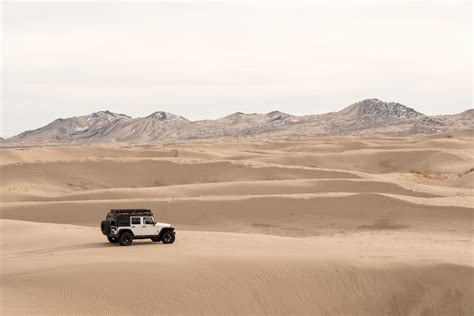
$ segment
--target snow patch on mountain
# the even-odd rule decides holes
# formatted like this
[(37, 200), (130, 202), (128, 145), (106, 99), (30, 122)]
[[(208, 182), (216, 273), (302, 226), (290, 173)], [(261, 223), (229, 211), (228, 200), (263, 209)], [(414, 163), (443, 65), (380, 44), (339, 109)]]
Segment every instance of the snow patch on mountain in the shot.
[(112, 123), (122, 118), (131, 118), (128, 116), (123, 114), (119, 114), (111, 112), (107, 110), (105, 111), (101, 111), (93, 113), (87, 116), (87, 121), (92, 124), (93, 124), (99, 121), (105, 122)]
[(183, 117), (172, 113), (161, 111), (157, 111), (146, 117), (152, 119), (164, 122), (187, 122), (190, 121)]

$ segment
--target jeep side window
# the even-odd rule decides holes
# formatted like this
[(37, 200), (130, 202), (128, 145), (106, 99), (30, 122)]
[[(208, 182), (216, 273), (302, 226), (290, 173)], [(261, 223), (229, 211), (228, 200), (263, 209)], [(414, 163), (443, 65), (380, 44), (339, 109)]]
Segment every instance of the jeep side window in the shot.
[(131, 217), (131, 224), (134, 225), (140, 225), (140, 217)]
[(153, 225), (154, 223), (153, 219), (150, 217), (144, 217), (144, 224), (151, 224)]
[(129, 217), (125, 216), (120, 216), (118, 222), (119, 226), (128, 226), (130, 225), (130, 221)]

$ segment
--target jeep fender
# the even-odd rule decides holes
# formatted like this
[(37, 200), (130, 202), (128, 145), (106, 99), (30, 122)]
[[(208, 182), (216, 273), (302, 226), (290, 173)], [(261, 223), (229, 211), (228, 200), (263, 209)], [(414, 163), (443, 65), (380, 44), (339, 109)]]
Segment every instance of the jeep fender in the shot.
[(161, 240), (162, 235), (167, 231), (173, 231), (174, 233), (174, 228), (172, 227), (166, 227), (162, 228), (158, 236)]
[(118, 235), (120, 235), (124, 233), (124, 232), (128, 232), (129, 233), (133, 236), (134, 236), (134, 233), (129, 229), (122, 229), (118, 231)]

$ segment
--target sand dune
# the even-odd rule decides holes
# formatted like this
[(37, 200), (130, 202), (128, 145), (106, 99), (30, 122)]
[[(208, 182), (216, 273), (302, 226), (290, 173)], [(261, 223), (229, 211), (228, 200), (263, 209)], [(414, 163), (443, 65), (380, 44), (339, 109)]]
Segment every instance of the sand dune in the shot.
[[(410, 137), (329, 137), (266, 141), (227, 141), (134, 146), (117, 145), (57, 146), (0, 149), (0, 198), (1, 315), (40, 314), (230, 314), (403, 315), (474, 315), (474, 279), (472, 226), (474, 198), (472, 173), (467, 172), (474, 167), (472, 133), (453, 133), (449, 135)], [(176, 244), (168, 245), (136, 240), (130, 248), (108, 244), (97, 227), (109, 208), (152, 208), (160, 221), (172, 223), (178, 231)]]
[(259, 161), (277, 164), (306, 166), (311, 167), (350, 170), (357, 170), (372, 173), (404, 172), (427, 173), (438, 173), (461, 172), (469, 169), (472, 164), (472, 160), (468, 155), (436, 150), (371, 150), (367, 149), (365, 150), (344, 152), (335, 154), (331, 153), (327, 154), (293, 154), (285, 156), (256, 159)]
[[(29, 232), (36, 238), (13, 238), (9, 233), (2, 241), (2, 260), (5, 264), (2, 274), (3, 312), (8, 313), (39, 314), (89, 313), (108, 314), (192, 313), (231, 314), (300, 314), (310, 312), (316, 314), (388, 314), (395, 315), (418, 314), (472, 314), (473, 309), (469, 299), (474, 294), (472, 288), (473, 268), (465, 265), (468, 258), (461, 242), (445, 240), (436, 247), (432, 244), (424, 250), (424, 257), (431, 261), (421, 260), (400, 242), (410, 240), (411, 245), (427, 246), (426, 240), (398, 234), (376, 240), (371, 236), (361, 234), (356, 242), (349, 236), (298, 240), (293, 238), (247, 234), (197, 232), (180, 232), (178, 241), (173, 247), (139, 240), (134, 247), (124, 248), (104, 243), (96, 229), (75, 226), (2, 221), (2, 228), (10, 232)], [(358, 251), (362, 240), (364, 252)], [(35, 261), (35, 266), (28, 265), (28, 261)], [(447, 256), (439, 256), (442, 250)], [(133, 273), (125, 273), (132, 267)]]
[(474, 189), (474, 171), (473, 173), (472, 171), (468, 173), (463, 175), (453, 183), (453, 186), (460, 188), (465, 188)]
[(297, 167), (285, 167), (261, 166), (223, 161), (206, 162), (182, 160), (134, 159), (108, 159), (80, 160), (0, 165), (3, 185), (6, 188), (25, 192), (37, 190), (47, 190), (47, 192), (60, 192), (101, 189), (105, 188), (150, 187), (181, 184), (222, 182), (252, 180), (308, 179), (321, 178), (358, 178), (358, 176), (349, 172), (320, 170)]
[(68, 201), (91, 200), (130, 199), (157, 198), (174, 198), (216, 196), (239, 196), (262, 195), (297, 194), (334, 192), (353, 193), (368, 193), (372, 192), (423, 197), (435, 197), (436, 195), (424, 192), (419, 192), (405, 188), (394, 183), (359, 179), (299, 179), (295, 180), (246, 181), (176, 185), (170, 185), (158, 187), (138, 188), (119, 188), (95, 190), (89, 190), (57, 195), (36, 195), (11, 191), (3, 191), (3, 202), (24, 201)]
[(374, 194), (358, 194), (354, 195), (338, 194), (330, 196), (292, 195), (287, 196), (233, 197), (195, 198), (171, 199), (100, 200), (53, 202), (24, 202), (2, 203), (0, 210), (2, 218), (30, 221), (97, 226), (110, 208), (125, 208), (136, 207), (153, 209), (163, 221), (173, 223), (178, 229), (210, 231), (247, 232), (288, 236), (311, 236), (331, 234), (347, 231), (373, 230), (444, 231), (452, 230), (466, 233), (472, 231), (472, 209), (460, 207), (442, 207), (416, 204), (390, 197)]
[(26, 147), (8, 148), (2, 149), (2, 156), (0, 161), (2, 164), (23, 162), (56, 161), (77, 159), (94, 158), (98, 157), (103, 158), (111, 158), (132, 157), (136, 158), (159, 157), (177, 157), (178, 151), (174, 149), (169, 149), (163, 150), (150, 148), (150, 146), (144, 147), (112, 146), (90, 146), (84, 145), (82, 146), (61, 146), (39, 147)]

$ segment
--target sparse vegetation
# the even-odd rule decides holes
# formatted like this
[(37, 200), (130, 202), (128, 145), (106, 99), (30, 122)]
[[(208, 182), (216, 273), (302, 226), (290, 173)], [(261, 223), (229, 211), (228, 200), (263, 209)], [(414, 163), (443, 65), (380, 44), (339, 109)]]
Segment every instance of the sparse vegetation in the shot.
[(375, 220), (374, 224), (369, 224), (361, 225), (357, 228), (363, 230), (396, 230), (406, 228), (410, 226), (406, 225), (391, 223), (390, 220), (386, 219)]

